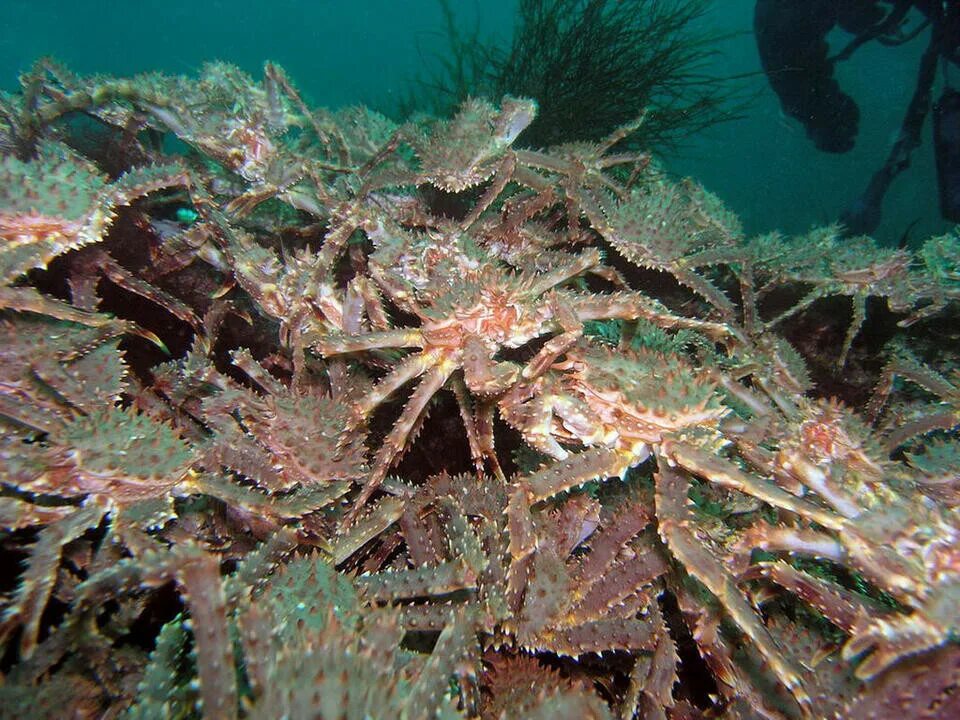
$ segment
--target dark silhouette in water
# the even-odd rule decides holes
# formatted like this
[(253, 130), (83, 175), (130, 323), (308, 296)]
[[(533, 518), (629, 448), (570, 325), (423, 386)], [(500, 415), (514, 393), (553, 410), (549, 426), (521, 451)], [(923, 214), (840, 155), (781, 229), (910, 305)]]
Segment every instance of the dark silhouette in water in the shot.
[[(859, 125), (859, 109), (853, 98), (841, 89), (833, 74), (836, 62), (848, 59), (857, 48), (874, 39), (885, 45), (898, 45), (912, 39), (930, 26), (929, 41), (919, 63), (916, 86), (904, 116), (899, 133), (883, 165), (872, 176), (864, 192), (848, 207), (841, 220), (849, 234), (872, 233), (880, 223), (883, 199), (893, 180), (909, 166), (911, 152), (920, 145), (923, 123), (932, 106), (932, 90), (939, 65), (960, 64), (960, 0), (756, 0), (754, 23), (756, 39), (763, 68), (786, 114), (802, 123), (815, 146), (824, 152), (843, 153), (853, 148)], [(934, 139), (942, 215), (948, 220), (960, 223), (960, 96), (948, 86), (934, 107)], [(837, 26), (855, 36), (838, 55), (830, 56), (825, 36)], [(924, 16), (918, 27), (908, 31), (904, 26), (914, 8)]]
[(946, 89), (934, 107), (934, 135), (937, 148), (936, 159), (941, 212), (944, 218), (953, 222), (960, 223), (960, 91), (953, 89)]
[[(840, 20), (839, 8), (843, 5), (832, 0), (810, 0), (806, 3), (789, 0), (758, 0), (755, 9), (755, 33), (762, 66), (787, 115), (801, 122), (817, 148), (826, 152), (845, 152), (853, 147), (859, 123), (859, 110), (853, 99), (841, 90), (833, 74), (833, 61), (828, 57), (827, 34)], [(845, 17), (842, 27), (846, 29), (850, 26)]]

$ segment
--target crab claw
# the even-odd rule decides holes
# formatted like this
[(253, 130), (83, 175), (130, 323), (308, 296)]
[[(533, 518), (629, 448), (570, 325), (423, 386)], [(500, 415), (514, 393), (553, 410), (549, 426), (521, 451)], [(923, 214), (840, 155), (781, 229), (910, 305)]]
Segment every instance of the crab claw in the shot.
[(123, 332), (138, 336), (150, 342), (160, 349), (167, 356), (171, 355), (170, 350), (160, 338), (156, 334), (133, 323), (127, 322), (123, 322)]
[(904, 656), (916, 654), (940, 644), (946, 639), (943, 633), (936, 628), (919, 613), (906, 617), (898, 617), (894, 619), (883, 618), (875, 619), (851, 637), (843, 647), (842, 656), (846, 661), (872, 650), (857, 668), (855, 673), (858, 678), (868, 680), (885, 670)]

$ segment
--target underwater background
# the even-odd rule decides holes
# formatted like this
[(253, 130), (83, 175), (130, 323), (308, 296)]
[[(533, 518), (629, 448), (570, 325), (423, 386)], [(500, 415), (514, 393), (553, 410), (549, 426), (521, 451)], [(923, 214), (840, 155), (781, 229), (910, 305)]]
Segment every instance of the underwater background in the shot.
[[(125, 75), (152, 70), (193, 74), (204, 61), (216, 59), (234, 63), (256, 77), (266, 59), (281, 64), (312, 104), (333, 109), (360, 102), (388, 114), (417, 77), (433, 71), (446, 48), (440, 4), (434, 0), (295, 1), (213, 0), (34, 2), (28, 0), (4, 0), (0, 15), (0, 89), (15, 89), (17, 75), (42, 55), (54, 56), (76, 72)], [(754, 0), (718, 0), (700, 22), (720, 36), (709, 72), (732, 79), (747, 100), (740, 118), (691, 137), (679, 156), (666, 157), (667, 167), (681, 175), (691, 175), (721, 197), (741, 218), (748, 235), (773, 230), (797, 233), (834, 221), (880, 166), (895, 138), (915, 83), (917, 63), (925, 42), (921, 37), (898, 48), (869, 43), (836, 68), (840, 85), (857, 100), (861, 111), (861, 129), (854, 150), (837, 156), (816, 151), (798, 123), (784, 116), (761, 71), (752, 29)], [(929, 118), (920, 148), (913, 154), (911, 167), (895, 181), (886, 198), (882, 223), (873, 236), (884, 244), (915, 243), (949, 228), (939, 217)], [(510, 40), (517, 0), (458, 0), (454, 4), (462, 27), (487, 39)], [(831, 40), (850, 39), (838, 30)]]
[[(898, 138), (922, 57), (957, 64), (960, 0), (848, 0), (853, 12), (879, 10), (860, 35), (830, 34), (830, 55), (876, 34), (835, 71), (861, 112), (855, 147), (840, 155), (818, 152), (798, 116), (827, 148), (844, 144), (843, 101), (791, 105), (784, 85), (809, 91), (811, 68), (790, 51), (817, 33), (794, 23), (815, 5), (843, 26), (835, 0), (370, 0), (366, 2), (0, 2), (0, 720), (299, 720), (303, 718), (444, 720), (843, 720), (960, 719), (960, 233), (940, 219), (929, 117), (909, 164), (884, 197), (882, 223), (868, 236), (846, 231), (837, 220), (910, 133)], [(767, 8), (764, 54), (788, 57), (771, 76), (786, 113), (761, 68), (753, 26), (754, 7)], [(960, 100), (938, 65), (933, 96)]]

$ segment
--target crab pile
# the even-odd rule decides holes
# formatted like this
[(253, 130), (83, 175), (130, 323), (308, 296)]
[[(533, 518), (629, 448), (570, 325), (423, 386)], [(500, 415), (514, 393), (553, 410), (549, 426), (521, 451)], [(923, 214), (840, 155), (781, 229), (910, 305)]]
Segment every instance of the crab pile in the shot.
[(268, 63), (259, 82), (229, 64), (210, 64), (197, 76), (79, 77), (46, 59), (23, 76), (21, 92), (0, 97), (0, 533), (6, 567), (0, 618), (0, 717), (485, 717), (654, 718), (953, 717), (960, 712), (960, 381), (956, 334), (960, 278), (960, 236), (934, 237), (915, 251), (895, 250), (824, 227), (801, 237), (747, 237), (719, 199), (691, 180), (678, 180), (628, 142), (642, 118), (602, 141), (528, 150), (515, 143), (538, 109), (529, 99), (470, 100), (453, 117), (396, 124), (364, 107), (330, 111), (309, 107), (281, 68)]

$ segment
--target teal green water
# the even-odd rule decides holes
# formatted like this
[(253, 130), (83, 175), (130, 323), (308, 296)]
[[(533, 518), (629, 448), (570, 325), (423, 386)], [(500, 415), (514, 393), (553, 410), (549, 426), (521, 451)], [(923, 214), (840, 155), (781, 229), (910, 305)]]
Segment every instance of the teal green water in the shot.
[[(151, 69), (189, 74), (207, 59), (227, 60), (255, 74), (267, 58), (281, 64), (313, 103), (334, 107), (359, 102), (388, 110), (419, 73), (428, 72), (444, 49), (442, 17), (436, 0), (271, 0), (207, 0), (202, 2), (141, 0), (1, 0), (0, 5), (0, 88), (14, 89), (17, 73), (41, 55), (53, 55), (80, 73), (100, 72), (123, 75)], [(727, 201), (752, 233), (778, 229), (793, 233), (832, 221), (863, 188), (890, 149), (912, 89), (923, 39), (898, 48), (865, 46), (837, 71), (843, 87), (855, 97), (861, 108), (861, 128), (855, 149), (841, 156), (816, 152), (799, 125), (783, 116), (761, 73), (752, 33), (753, 0), (716, 0), (704, 23), (729, 36), (719, 44), (709, 72), (722, 76), (742, 76), (741, 87), (752, 99), (742, 119), (691, 137), (682, 157), (667, 157), (668, 167), (681, 174), (694, 176)], [(914, 154), (911, 168), (897, 179), (888, 195), (877, 239), (894, 244), (915, 220), (910, 238), (916, 241), (950, 227), (939, 219), (929, 122), (922, 147)], [(509, 39), (517, 0), (453, 0), (465, 29), (476, 27), (487, 37)]]

